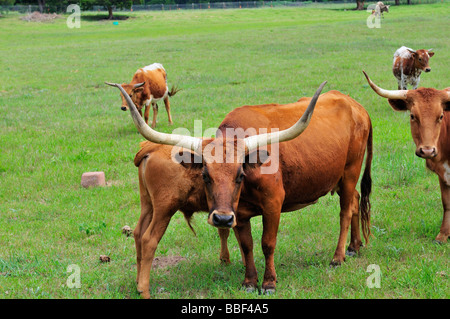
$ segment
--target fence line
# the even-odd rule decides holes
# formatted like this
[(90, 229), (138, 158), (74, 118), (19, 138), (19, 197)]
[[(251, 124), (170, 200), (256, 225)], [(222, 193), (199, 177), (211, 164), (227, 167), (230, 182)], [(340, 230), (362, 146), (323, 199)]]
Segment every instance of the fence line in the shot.
[[(347, 5), (354, 4), (356, 8), (356, 0), (343, 0), (341, 1), (318, 1), (320, 2), (312, 1), (245, 1), (223, 2), (213, 2), (177, 4), (157, 4), (131, 5), (131, 7), (123, 8), (117, 8), (113, 7), (113, 12), (147, 11), (196, 10), (219, 9), (257, 8), (282, 7), (309, 7), (313, 6), (322, 7), (332, 7), (338, 5), (349, 4)], [(12, 6), (0, 6), (1, 11), (13, 11), (21, 13), (29, 13), (40, 10), (38, 5), (14, 5)], [(46, 6), (43, 12), (51, 12), (66, 13), (66, 6), (51, 6), (53, 7)], [(410, 4), (423, 4), (443, 2), (447, 2), (449, 0), (409, 0)], [(83, 11), (97, 12), (106, 11), (105, 6), (94, 6), (91, 8)], [(395, 4), (395, 0), (384, 0), (383, 3), (393, 5)], [(407, 4), (408, 0), (399, 0), (400, 5)], [(371, 3), (365, 1), (365, 8)], [(370, 2), (376, 3), (378, 1), (376, 0)]]

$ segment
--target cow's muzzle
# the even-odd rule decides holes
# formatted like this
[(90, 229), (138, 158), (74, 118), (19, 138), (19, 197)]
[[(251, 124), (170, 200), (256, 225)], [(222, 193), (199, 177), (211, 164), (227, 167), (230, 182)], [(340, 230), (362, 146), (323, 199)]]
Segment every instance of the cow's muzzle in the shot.
[(234, 212), (230, 211), (231, 212), (223, 212), (215, 210), (210, 214), (210, 215), (207, 222), (213, 226), (220, 228), (231, 228), (235, 226), (236, 224), (236, 220)]
[(431, 70), (430, 66), (429, 68), (428, 66), (427, 69), (426, 67), (424, 71), (426, 72), (430, 72)]
[(121, 106), (121, 110), (124, 111), (126, 111), (128, 109), (127, 106)]
[(433, 158), (437, 156), (437, 151), (435, 147), (430, 147), (426, 146), (424, 147), (420, 147), (416, 150), (416, 154), (417, 156), (422, 158), (427, 159)]

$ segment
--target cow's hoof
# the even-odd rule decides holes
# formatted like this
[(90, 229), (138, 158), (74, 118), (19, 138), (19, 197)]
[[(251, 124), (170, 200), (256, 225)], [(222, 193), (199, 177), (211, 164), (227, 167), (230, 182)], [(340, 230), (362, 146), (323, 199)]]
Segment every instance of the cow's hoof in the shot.
[(247, 293), (255, 293), (253, 292), (258, 291), (257, 287), (253, 285), (249, 284), (243, 284), (241, 288), (243, 290)]
[(336, 260), (332, 260), (330, 263), (330, 268), (335, 268), (341, 266), (341, 261)]
[(432, 241), (433, 244), (438, 245), (442, 245), (445, 243), (441, 242), (443, 241), (437, 240), (436, 239)]
[(269, 296), (275, 294), (276, 289), (274, 288), (265, 288), (267, 289), (262, 289), (261, 292), (261, 294)]
[(358, 254), (357, 253), (355, 250), (354, 250), (350, 248), (348, 248), (345, 254), (345, 255), (349, 257), (353, 257)]
[(149, 291), (144, 291), (143, 293), (142, 291), (140, 295), (142, 299), (150, 299), (150, 295)]
[(243, 286), (242, 289), (245, 290), (246, 293), (253, 293), (258, 290), (257, 289), (256, 287), (249, 286), (247, 287)]

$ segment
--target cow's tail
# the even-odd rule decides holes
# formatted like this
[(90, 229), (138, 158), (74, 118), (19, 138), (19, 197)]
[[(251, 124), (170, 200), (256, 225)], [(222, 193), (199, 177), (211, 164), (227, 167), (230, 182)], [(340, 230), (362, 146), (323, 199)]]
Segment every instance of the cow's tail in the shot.
[(176, 86), (172, 86), (172, 87), (168, 93), (169, 97), (170, 97), (174, 96), (177, 92), (181, 90), (182, 89), (178, 89)]
[(371, 235), (370, 224), (371, 206), (369, 197), (371, 192), (372, 187), (371, 170), (371, 166), (373, 155), (373, 143), (372, 124), (370, 124), (370, 129), (366, 147), (367, 149), (366, 161), (365, 168), (361, 182), (361, 191), (360, 210), (360, 214), (362, 230), (365, 241), (368, 243), (369, 237)]
[(184, 217), (191, 231), (193, 232), (194, 236), (196, 236), (196, 233), (191, 223), (193, 212), (183, 212)]

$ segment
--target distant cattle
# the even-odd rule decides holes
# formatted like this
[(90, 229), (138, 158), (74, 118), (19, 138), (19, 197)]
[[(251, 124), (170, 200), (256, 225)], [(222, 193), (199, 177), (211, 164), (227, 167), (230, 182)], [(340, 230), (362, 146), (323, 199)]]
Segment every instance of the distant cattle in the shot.
[(444, 212), (443, 218), (439, 234), (434, 238), (438, 242), (445, 243), (450, 235), (450, 111), (450, 88), (443, 90), (437, 90), (433, 88), (420, 88), (416, 90), (387, 90), (380, 88), (373, 83), (363, 70), (369, 84), (376, 93), (381, 96), (387, 98), (390, 105), (396, 111), (410, 111), (410, 122), (412, 137), (416, 146), (415, 154), (420, 157), (426, 159), (426, 167), (438, 175)]
[(426, 50), (424, 49), (418, 50), (414, 50), (407, 47), (403, 46), (394, 53), (393, 64), (393, 73), (396, 78), (398, 82), (398, 90), (407, 90), (407, 84), (411, 84), (413, 87), (413, 89), (417, 89), (420, 81), (420, 76), (422, 71), (429, 72), (431, 71), (431, 67), (429, 65), (429, 60), (435, 53), (430, 51), (433, 49)]
[[(193, 207), (199, 204), (198, 197), (209, 210), (208, 223), (216, 227), (226, 229), (234, 228), (244, 256), (246, 270), (243, 286), (250, 290), (257, 288), (258, 275), (253, 257), (253, 243), (250, 221), (253, 216), (262, 215), (263, 230), (261, 243), (266, 265), (262, 287), (262, 291), (274, 291), (277, 281), (274, 263), (274, 255), (281, 212), (294, 211), (314, 203), (329, 192), (337, 192), (340, 197), (340, 232), (337, 246), (331, 264), (338, 265), (345, 260), (347, 236), (350, 228), (351, 239), (346, 253), (352, 255), (359, 251), (362, 244), (360, 229), (360, 221), (366, 242), (370, 234), (370, 208), (372, 145), (372, 126), (369, 116), (363, 107), (348, 96), (336, 91), (331, 91), (318, 97), (325, 83), (323, 83), (312, 98), (302, 98), (298, 102), (284, 105), (274, 104), (243, 106), (229, 113), (219, 127), (215, 138), (201, 138), (156, 132), (143, 122), (130, 98), (126, 96), (135, 125), (145, 138), (155, 143), (177, 146), (184, 156), (178, 157), (170, 170), (162, 170), (161, 163), (166, 162), (151, 154), (144, 161), (146, 150), (138, 156), (141, 202), (140, 237), (138, 247), (138, 289), (144, 298), (149, 298), (149, 287), (150, 271), (156, 248), (177, 208), (177, 196), (172, 193), (163, 200), (153, 202), (154, 194), (164, 195), (164, 191), (153, 183), (155, 179), (170, 182), (171, 188), (177, 190), (174, 194), (183, 193), (203, 189), (204, 196), (194, 197)], [(361, 181), (361, 196), (356, 189), (366, 151), (366, 164)], [(229, 131), (242, 131), (240, 135), (229, 135)], [(266, 133), (256, 132), (265, 127)], [(118, 88), (123, 92), (123, 88), (117, 84)], [(184, 212), (194, 212), (186, 208)], [(161, 170), (165, 176), (159, 176)], [(201, 184), (201, 188), (193, 187)]]
[(389, 9), (390, 5), (384, 5), (383, 2), (379, 1), (380, 2), (377, 2), (374, 12), (375, 16), (382, 16), (384, 19), (384, 15), (383, 12), (389, 12)]
[[(173, 86), (170, 91), (167, 85), (167, 76), (164, 67), (159, 63), (154, 63), (143, 68), (137, 70), (134, 75), (131, 82), (122, 84), (122, 86), (126, 92), (131, 98), (141, 116), (142, 116), (142, 109), (145, 105), (145, 114), (144, 112), (145, 121), (148, 125), (150, 105), (151, 103), (153, 110), (153, 118), (151, 126), (154, 128), (156, 125), (156, 121), (158, 110), (157, 102), (163, 99), (168, 116), (169, 124), (173, 124), (172, 117), (171, 118), (169, 97), (175, 95), (178, 90)], [(123, 94), (121, 94), (122, 100), (121, 110), (125, 111), (129, 108)], [(107, 84), (112, 86), (112, 83), (105, 82)]]

